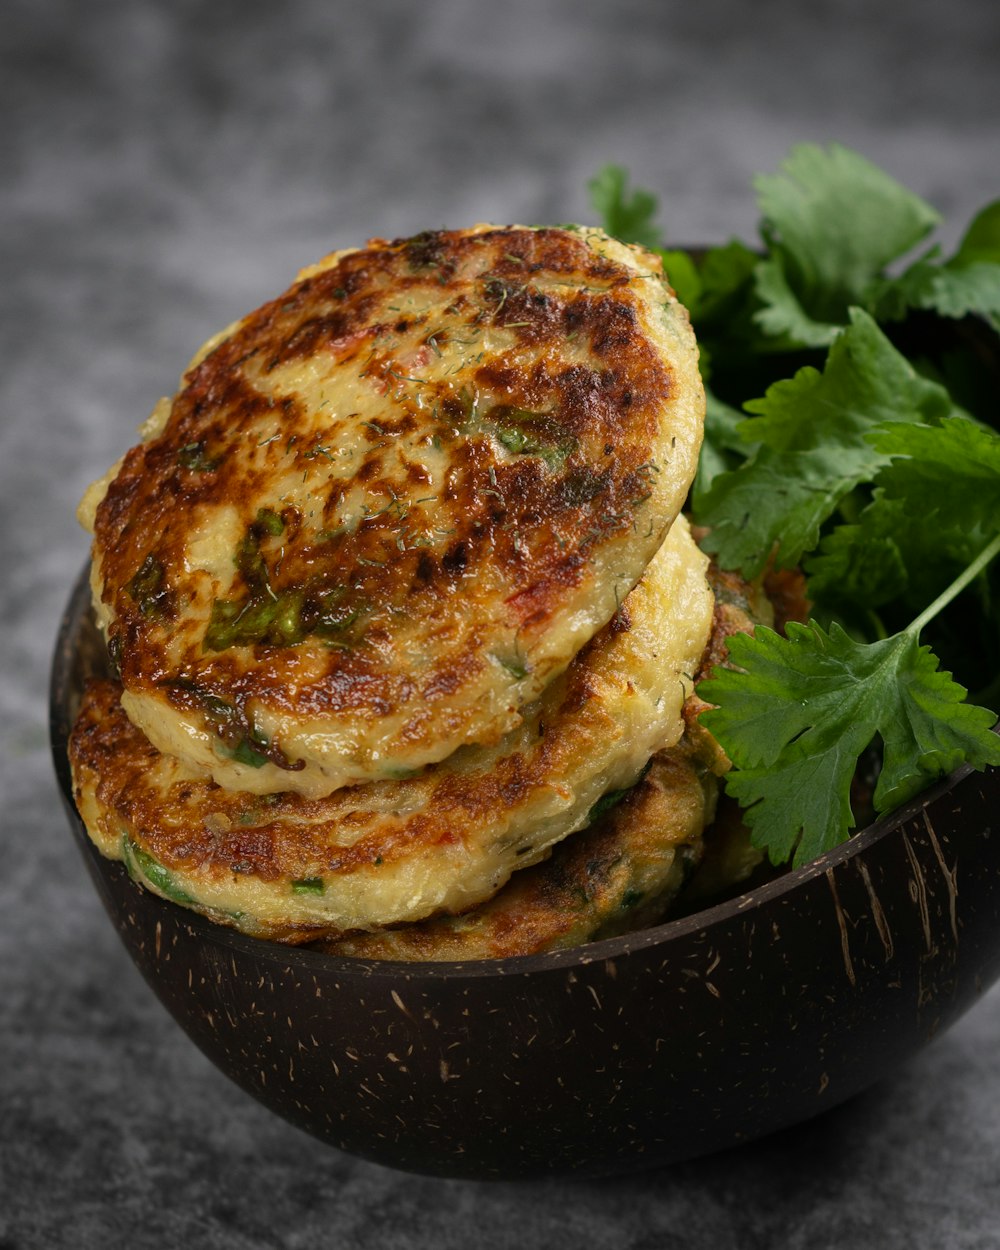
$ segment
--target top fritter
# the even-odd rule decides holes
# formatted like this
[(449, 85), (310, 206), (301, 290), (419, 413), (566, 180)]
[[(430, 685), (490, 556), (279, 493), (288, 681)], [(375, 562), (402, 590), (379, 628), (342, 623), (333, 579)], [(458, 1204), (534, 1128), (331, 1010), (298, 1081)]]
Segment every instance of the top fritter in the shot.
[(489, 744), (520, 722), (520, 712), (610, 618), (641, 575), (683, 503), (697, 464), (704, 404), (693, 334), (654, 257), (591, 230), (480, 226), (337, 253), (302, 273), (292, 288), (209, 343), (190, 366), (173, 401), (162, 400), (143, 430), (144, 440), (87, 493), (80, 517), (95, 532), (93, 586), (99, 615), (125, 688), (123, 707), (156, 746), (227, 786), (262, 793), (289, 789), (316, 796), (353, 782), (398, 777), (472, 743)]

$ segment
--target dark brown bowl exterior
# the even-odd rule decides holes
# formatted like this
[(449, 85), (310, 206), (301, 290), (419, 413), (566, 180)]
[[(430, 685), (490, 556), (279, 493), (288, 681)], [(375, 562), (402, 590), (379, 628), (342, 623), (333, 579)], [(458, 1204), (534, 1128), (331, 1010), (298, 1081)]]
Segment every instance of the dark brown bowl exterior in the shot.
[(606, 1174), (687, 1159), (755, 1138), (828, 1109), (876, 1081), (956, 1020), (1000, 974), (1000, 773), (959, 773), (817, 862), (727, 903), (642, 933), (552, 955), (462, 964), (417, 965), (352, 961), (246, 938), (144, 891), (95, 850), (74, 810), (65, 742), (84, 679), (101, 661), (83, 576), (61, 626), (53, 672), (51, 715), (55, 767), (72, 829), (101, 898), (133, 960), (172, 1015), (218, 1067), (268, 1108), (336, 1147), (396, 1168), (451, 1177), (509, 1178), (562, 1174)]

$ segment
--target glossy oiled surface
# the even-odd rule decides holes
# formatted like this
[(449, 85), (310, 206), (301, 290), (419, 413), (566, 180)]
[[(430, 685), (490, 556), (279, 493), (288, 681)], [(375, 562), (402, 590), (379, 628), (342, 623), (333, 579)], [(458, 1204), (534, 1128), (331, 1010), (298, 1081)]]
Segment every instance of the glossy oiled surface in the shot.
[(0, 970), (1, 1236), (13, 1246), (161, 1250), (166, 1243), (236, 1250), (335, 1244), (344, 1250), (551, 1246), (552, 1250), (648, 1250), (682, 1244), (686, 1250), (908, 1250), (921, 1245), (984, 1250), (996, 1242), (995, 1160), (1000, 1152), (1000, 994), (995, 986), (955, 1025), (861, 1097), (796, 1128), (720, 1155), (602, 1181), (451, 1182), (400, 1173), (326, 1147), (242, 1094), (172, 1022), (129, 959), (73, 848), (53, 778), (45, 728), (47, 676), (56, 626), (87, 549), (71, 513), (81, 492), (133, 437), (137, 414), (176, 385), (177, 367), (208, 334), (281, 288), (290, 273), (332, 245), (478, 219), (553, 221), (586, 215), (584, 183), (602, 161), (616, 158), (665, 197), (661, 218), (675, 240), (722, 240), (751, 231), (756, 213), (745, 192), (754, 171), (772, 170), (792, 140), (837, 138), (863, 150), (946, 211), (952, 243), (977, 207), (996, 195), (996, 3), (869, 5), (830, 3), (588, 6), (511, 1), (501, 18), (458, 0), (332, 6), (308, 0), (250, 11), (244, 3), (90, 6), (58, 1), (7, 5), (0, 51), (6, 112), (0, 325), (6, 350), (0, 378), (0, 501), (6, 557), (0, 587), (0, 692), (4, 715)]

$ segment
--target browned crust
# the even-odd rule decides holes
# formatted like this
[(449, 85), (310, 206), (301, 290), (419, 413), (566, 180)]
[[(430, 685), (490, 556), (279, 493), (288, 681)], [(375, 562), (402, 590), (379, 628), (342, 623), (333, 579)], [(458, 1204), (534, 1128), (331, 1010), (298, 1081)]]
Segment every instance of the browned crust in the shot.
[[(309, 877), (318, 871), (344, 874), (377, 862), (387, 865), (405, 858), (421, 843), (449, 841), (448, 814), (461, 809), (463, 817), (484, 816), (499, 803), (514, 804), (527, 792), (529, 780), (521, 774), (517, 754), (502, 761), (503, 767), (476, 788), (446, 783), (437, 789), (435, 811), (398, 821), (394, 830), (392, 818), (378, 822), (379, 836), (348, 844), (352, 829), (370, 822), (370, 807), (355, 811), (359, 799), (353, 786), (316, 801), (290, 791), (263, 796), (228, 790), (202, 778), (187, 775), (177, 762), (157, 751), (127, 717), (120, 705), (120, 687), (112, 681), (98, 680), (88, 684), (70, 743), (70, 759), (76, 781), (76, 800), (82, 805), (84, 786), (93, 790), (105, 820), (120, 820), (122, 830), (141, 839), (142, 848), (167, 868), (210, 877), (245, 875), (267, 883)], [(408, 787), (404, 781), (369, 784), (368, 802), (375, 787)], [(166, 771), (168, 786), (157, 784)]]
[[(599, 657), (625, 626), (600, 633), (547, 692), (547, 723), (521, 730), (516, 744), (489, 767), (438, 765), (415, 778), (346, 787), (316, 800), (291, 791), (261, 796), (227, 789), (187, 771), (181, 763), (155, 749), (122, 710), (120, 685), (104, 678), (88, 683), (68, 748), (79, 808), (94, 813), (100, 827), (90, 832), (97, 842), (113, 846), (125, 833), (165, 868), (207, 881), (223, 881), (235, 875), (283, 885), (320, 874), (346, 876), (379, 868), (381, 876), (424, 850), (458, 844), (462, 854), (476, 852), (463, 844), (492, 822), (497, 811), (513, 810), (536, 795), (540, 777), (558, 779), (566, 776), (583, 745), (612, 741), (622, 732), (614, 714), (614, 692), (621, 678), (616, 672), (603, 677)], [(303, 936), (295, 925), (273, 935), (300, 941)]]
[(443, 916), (381, 932), (355, 934), (318, 946), (328, 953), (349, 957), (414, 961), (510, 958), (558, 949), (633, 930), (658, 921), (701, 857), (701, 833), (713, 810), (716, 784), (686, 743), (656, 755), (646, 776), (618, 805), (581, 832), (559, 844), (548, 860), (516, 873), (500, 893), (464, 916)]
[[(379, 240), (299, 282), (250, 316), (187, 374), (162, 434), (130, 450), (97, 510), (95, 536), (110, 623), (109, 640), (127, 690), (154, 692), (191, 713), (215, 697), (229, 701), (240, 717), (249, 703), (298, 716), (354, 713), (371, 721), (404, 705), (414, 709), (400, 739), (422, 740), (439, 708), (484, 669), (484, 631), (462, 598), (477, 586), (504, 604), (505, 625), (530, 648), (580, 586), (596, 548), (622, 540), (636, 526), (663, 435), (663, 413), (675, 390), (671, 369), (644, 333), (634, 271), (597, 253), (581, 236), (562, 229), (511, 229), (480, 232), (439, 232), (386, 244)], [(434, 436), (445, 442), (452, 463), (444, 497), (435, 501), (434, 524), (446, 537), (408, 548), (405, 525), (391, 508), (332, 538), (319, 536), (338, 511), (339, 488), (331, 489), (314, 519), (292, 505), (281, 511), (283, 533), (262, 543), (275, 595), (307, 586), (311, 595), (336, 590), (364, 609), (365, 646), (256, 646), (218, 652), (204, 649), (203, 629), (184, 633), (184, 613), (192, 592), (183, 563), (193, 510), (235, 506), (247, 530), (279, 465), (320, 481), (322, 457), (294, 437), (303, 419), (297, 395), (270, 392), (266, 379), (290, 361), (353, 366), (390, 387), (398, 373), (392, 338), (405, 321), (387, 308), (402, 292), (424, 296), (446, 286), (455, 323), (475, 331), (508, 326), (518, 351), (470, 366), (463, 380), (496, 408), (550, 412), (574, 449), (556, 469), (534, 456), (501, 456), (491, 438), (463, 433), (459, 397), (451, 383), (438, 387)], [(383, 478), (383, 447), (427, 421), (429, 395), (401, 385), (383, 425), (359, 431), (365, 442), (354, 480), (388, 502), (394, 485)], [(423, 621), (429, 661), (419, 672), (394, 648), (403, 621)], [(129, 587), (151, 559), (163, 571), (153, 592), (141, 600)], [(586, 344), (585, 361), (564, 351), (568, 339)], [(185, 463), (184, 448), (199, 448), (200, 468)], [(414, 490), (420, 487), (420, 465), (412, 463)]]
[[(293, 793), (258, 796), (229, 791), (189, 774), (150, 745), (123, 713), (116, 683), (98, 680), (89, 686), (69, 745), (78, 805), (96, 817), (95, 840), (113, 848), (125, 833), (180, 880), (243, 876), (264, 883), (289, 883), (321, 871), (345, 874), (404, 862), (419, 848), (457, 838), (456, 830), (474, 828), (502, 806), (516, 806), (530, 789), (539, 766), (558, 775), (559, 734), (542, 734), (541, 749), (549, 753), (529, 776), (517, 751), (488, 773), (452, 777), (435, 789), (433, 810), (378, 822), (378, 838), (364, 837), (349, 846), (351, 831), (370, 822), (373, 803), (388, 812), (405, 809), (410, 782), (377, 783), (313, 801)], [(443, 916), (378, 934), (348, 937), (327, 947), (334, 952), (376, 958), (493, 958), (543, 950), (654, 922), (684, 879), (681, 863), (665, 874), (663, 890), (623, 909), (637, 865), (673, 854), (680, 846), (691, 863), (700, 855), (700, 830), (715, 798), (711, 773), (722, 773), (728, 764), (712, 738), (698, 724), (697, 713), (706, 706), (694, 693), (685, 704), (686, 738), (676, 749), (658, 753), (647, 776), (611, 814), (560, 844), (545, 863), (519, 871), (494, 899), (460, 918)], [(703, 655), (700, 677), (726, 658), (726, 640), (735, 632), (753, 632), (760, 589), (712, 566), (709, 577), (717, 596), (713, 631)], [(561, 678), (558, 712), (591, 738), (611, 729), (600, 722), (602, 703), (593, 672), (582, 662)], [(275, 925), (260, 927), (260, 934), (293, 943), (313, 940), (325, 926)], [(609, 628), (590, 645), (591, 653), (631, 627), (627, 603)]]

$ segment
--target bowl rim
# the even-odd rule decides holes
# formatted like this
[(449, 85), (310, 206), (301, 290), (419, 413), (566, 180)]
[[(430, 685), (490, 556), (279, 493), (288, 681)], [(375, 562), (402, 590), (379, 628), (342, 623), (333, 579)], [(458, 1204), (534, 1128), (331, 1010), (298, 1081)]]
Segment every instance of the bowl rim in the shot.
[[(198, 937), (286, 966), (299, 965), (304, 969), (320, 967), (343, 976), (426, 982), (557, 972), (594, 963), (613, 961), (717, 927), (789, 894), (810, 881), (848, 863), (891, 834), (934, 801), (976, 770), (966, 764), (922, 790), (919, 794), (813, 860), (728, 899), (677, 918), (633, 932), (555, 951), (493, 959), (422, 961), (377, 960), (340, 956), (310, 948), (247, 935), (144, 889), (144, 895), (182, 919)], [(66, 704), (79, 634), (92, 614), (88, 559), (72, 590), (59, 622), (49, 681), (49, 738), (57, 782), (80, 848), (103, 873), (113, 867), (125, 874), (125, 866), (102, 855), (89, 837), (76, 806), (67, 752), (70, 718)]]

